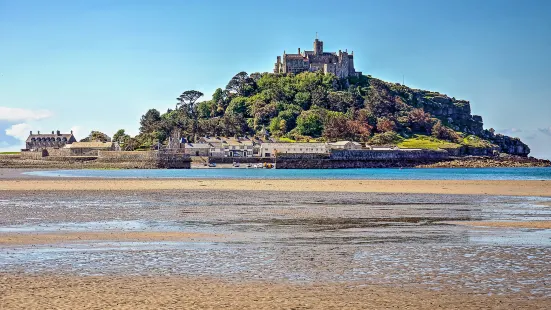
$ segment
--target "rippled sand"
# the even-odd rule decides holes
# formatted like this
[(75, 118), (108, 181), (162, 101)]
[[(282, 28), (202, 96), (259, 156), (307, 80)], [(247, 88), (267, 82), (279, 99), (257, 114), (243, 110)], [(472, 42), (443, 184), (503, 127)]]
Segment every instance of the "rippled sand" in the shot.
[(546, 309), (548, 305), (545, 300), (530, 300), (521, 295), (499, 296), (464, 294), (459, 290), (442, 292), (422, 290), (409, 287), (395, 287), (373, 286), (354, 287), (347, 284), (337, 283), (313, 284), (288, 284), (264, 282), (230, 282), (213, 279), (172, 277), (101, 277), (0, 275), (0, 303), (3, 309), (244, 309), (386, 309), (391, 308), (410, 309)]

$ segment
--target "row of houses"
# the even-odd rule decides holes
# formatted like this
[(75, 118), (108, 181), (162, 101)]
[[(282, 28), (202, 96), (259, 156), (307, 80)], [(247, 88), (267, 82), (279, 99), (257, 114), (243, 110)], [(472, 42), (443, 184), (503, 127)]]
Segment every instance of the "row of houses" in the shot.
[(197, 143), (182, 143), (180, 147), (186, 153), (192, 156), (221, 157), (234, 157), (238, 158), (249, 157), (256, 157), (269, 158), (274, 157), (278, 154), (289, 153), (306, 153), (321, 154), (328, 153), (333, 149), (345, 149), (349, 150), (362, 149), (361, 143), (350, 141), (340, 141), (332, 143), (286, 143), (276, 142), (270, 139), (264, 140), (246, 137), (240, 138), (214, 137), (201, 137)]
[[(333, 150), (386, 149), (390, 148), (381, 148), (366, 146), (354, 141), (341, 141), (325, 143), (318, 142), (308, 143), (303, 142), (291, 143), (287, 143), (277, 142), (271, 139), (261, 139), (254, 137), (210, 137), (206, 136), (199, 139), (197, 143), (187, 143), (183, 141), (180, 144), (180, 150), (191, 156), (201, 156), (219, 158), (227, 157), (234, 158), (246, 158), (250, 157), (269, 158), (275, 157), (278, 154), (292, 153), (299, 154), (325, 154)], [(31, 131), (26, 143), (27, 151), (50, 150), (56, 150), (58, 153), (69, 156), (97, 156), (99, 151), (120, 151), (120, 147), (118, 143), (110, 142), (77, 142), (72, 132), (69, 134), (61, 134), (59, 131), (55, 132), (53, 130), (51, 134), (34, 134)]]

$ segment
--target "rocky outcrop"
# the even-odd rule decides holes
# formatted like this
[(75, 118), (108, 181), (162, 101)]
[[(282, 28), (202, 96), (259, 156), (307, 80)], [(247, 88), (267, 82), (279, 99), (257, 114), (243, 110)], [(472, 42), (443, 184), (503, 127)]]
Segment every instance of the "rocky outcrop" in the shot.
[(551, 167), (551, 161), (547, 160), (532, 158), (534, 157), (512, 156), (501, 156), (497, 157), (466, 157), (460, 158), (428, 164), (417, 165), (418, 168), (488, 168), (511, 167)]
[[(499, 147), (498, 152), (521, 156), (527, 156), (530, 152), (530, 148), (524, 143), (520, 139), (499, 134), (495, 134), (492, 130), (483, 130), (483, 120), (481, 116), (471, 114), (470, 102), (465, 100), (458, 100), (439, 93), (420, 90), (413, 90), (414, 94), (413, 105), (422, 108), (433, 116), (441, 120), (447, 126), (456, 131), (477, 136), (487, 140)], [(491, 155), (495, 150), (488, 148), (482, 149), (464, 149), (459, 151), (464, 155)]]
[(483, 138), (490, 141), (495, 145), (499, 146), (501, 152), (513, 155), (523, 156), (527, 156), (530, 152), (530, 148), (518, 138), (511, 137), (500, 134), (495, 134), (493, 130), (484, 130), (481, 136)]
[(471, 115), (470, 101), (460, 100), (456, 100), (455, 98), (451, 98), (442, 94), (429, 92), (425, 91), (417, 90), (415, 96), (417, 106), (422, 108), (433, 116), (439, 119), (445, 124), (456, 131), (480, 136), (483, 131), (483, 121), (481, 116), (475, 115)]

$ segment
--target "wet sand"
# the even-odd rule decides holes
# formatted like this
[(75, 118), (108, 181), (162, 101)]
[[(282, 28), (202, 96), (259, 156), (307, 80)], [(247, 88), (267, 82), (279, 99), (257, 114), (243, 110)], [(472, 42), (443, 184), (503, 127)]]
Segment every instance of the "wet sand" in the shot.
[(221, 235), (200, 233), (170, 232), (119, 231), (85, 232), (78, 232), (70, 231), (68, 232), (42, 233), (0, 233), (0, 245), (30, 245), (47, 244), (66, 243), (92, 241), (143, 242), (176, 241), (182, 242), (187, 241), (197, 242), (203, 240), (213, 240)]
[(521, 181), (479, 180), (475, 181), (465, 180), (341, 180), (248, 180), (179, 179), (41, 179), (0, 179), (0, 191), (43, 191), (74, 191), (78, 190), (95, 191), (159, 190), (232, 190), (265, 191), (318, 192), (354, 192), (449, 194), (492, 195), (527, 196), (538, 196), (551, 197), (551, 181)]
[(530, 299), (520, 294), (507, 296), (492, 296), (454, 291), (437, 292), (406, 287), (399, 288), (369, 285), (361, 287), (338, 283), (310, 284), (293, 284), (262, 282), (230, 282), (207, 278), (157, 277), (104, 277), (4, 275), (0, 273), (0, 303), (3, 309), (240, 309), (387, 309), (391, 308), (408, 309), (548, 309), (548, 299)]
[[(525, 230), (520, 227), (472, 227), (462, 223), (550, 223), (550, 198), (456, 194), (453, 190), (442, 194), (370, 192), (339, 181), (323, 181), (322, 189), (307, 191), (303, 188), (281, 191), (294, 186), (316, 187), (309, 181), (266, 180), (253, 190), (242, 190), (237, 181), (195, 180), (144, 180), (85, 180), (17, 179), (0, 183), (11, 188), (0, 193), (0, 309), (366, 309), (408, 308), (413, 309), (546, 309), (551, 302), (550, 274), (551, 231), (547, 228)], [(401, 192), (400, 181), (394, 181), (392, 191)], [(204, 189), (203, 181), (214, 188)], [(219, 190), (236, 187), (240, 190)]]
[(484, 227), (491, 227), (512, 228), (519, 228), (542, 229), (551, 229), (551, 221), (464, 221), (460, 222), (446, 222), (450, 224)]

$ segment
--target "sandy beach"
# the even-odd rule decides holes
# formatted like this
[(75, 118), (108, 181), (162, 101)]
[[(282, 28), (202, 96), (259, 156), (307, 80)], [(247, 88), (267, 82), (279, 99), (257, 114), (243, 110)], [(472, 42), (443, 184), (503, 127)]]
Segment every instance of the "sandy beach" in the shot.
[(547, 309), (550, 302), (551, 291), (548, 287), (551, 228), (549, 215), (551, 181), (447, 181), (313, 180), (121, 179), (57, 179), (22, 176), (10, 178), (0, 179), (0, 302), (2, 309), (387, 309)]
[(0, 179), (0, 191), (82, 191), (165, 190), (237, 190), (260, 191), (287, 191), (310, 192), (356, 192), (450, 194), (495, 195), (524, 196), (544, 196), (551, 197), (551, 181), (513, 181), (491, 180), (378, 180), (286, 180), (279, 179), (269, 180), (259, 180), (249, 179), (243, 180), (231, 179), (227, 180), (213, 179), (35, 179), (22, 179), (13, 180), (5, 179)]
[(531, 300), (522, 295), (502, 296), (495, 296), (468, 294), (458, 291), (437, 292), (405, 287), (399, 288), (376, 286), (353, 287), (347, 284), (332, 283), (318, 284), (287, 284), (264, 282), (245, 282), (237, 283), (204, 278), (160, 277), (101, 277), (4, 275), (0, 273), (0, 302), (4, 309), (246, 309), (387, 309), (391, 308), (408, 309), (547, 309), (548, 300)]

